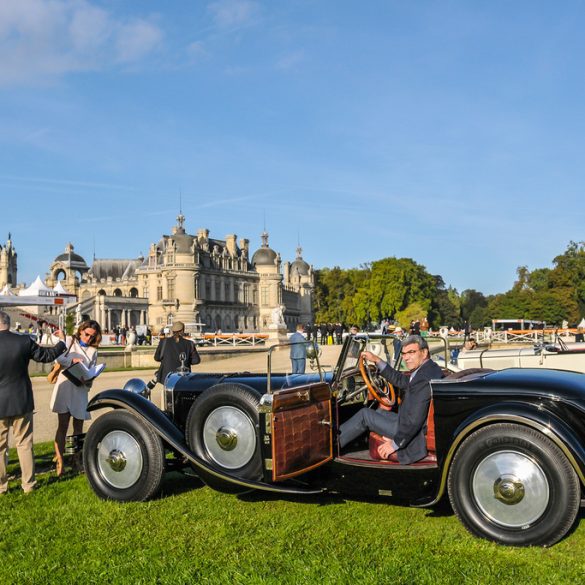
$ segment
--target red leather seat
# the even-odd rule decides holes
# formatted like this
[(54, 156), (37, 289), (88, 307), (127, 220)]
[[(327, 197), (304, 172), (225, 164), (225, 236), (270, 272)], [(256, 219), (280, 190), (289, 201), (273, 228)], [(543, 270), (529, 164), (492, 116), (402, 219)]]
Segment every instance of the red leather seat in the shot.
[[(427, 430), (426, 435), (427, 453), (426, 457), (412, 464), (412, 465), (423, 464), (436, 463), (435, 431), (434, 418), (434, 407), (433, 402), (431, 399), (427, 421)], [(369, 449), (370, 457), (375, 460), (381, 460), (381, 459), (378, 453), (378, 447), (384, 441), (382, 436), (374, 432), (370, 432), (369, 441)], [(390, 455), (387, 461), (391, 463), (399, 463), (395, 453)]]

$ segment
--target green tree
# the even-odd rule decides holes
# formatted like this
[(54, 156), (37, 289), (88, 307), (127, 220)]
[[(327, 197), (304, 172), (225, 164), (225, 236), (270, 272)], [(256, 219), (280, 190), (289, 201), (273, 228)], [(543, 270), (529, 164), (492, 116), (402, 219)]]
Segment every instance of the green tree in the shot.
[(452, 287), (445, 288), (445, 284), (441, 276), (434, 276), (435, 282), (435, 290), (432, 301), (430, 313), (428, 317), (430, 324), (436, 328), (445, 325), (455, 325), (459, 322), (461, 317), (460, 306), (460, 299), (456, 290)]
[(541, 269), (536, 269), (530, 272), (528, 279), (528, 286), (536, 292), (545, 291), (551, 287), (550, 282), (550, 278), (551, 270), (548, 268), (539, 268)]
[(365, 283), (356, 299), (356, 309), (361, 317), (369, 321), (377, 322), (386, 317), (394, 318), (397, 312), (401, 311), (413, 303), (420, 304), (424, 312), (420, 317), (424, 316), (428, 313), (436, 287), (434, 277), (429, 274), (423, 266), (418, 264), (411, 259), (390, 257), (372, 263), (370, 277)]
[(486, 310), (488, 305), (488, 301), (482, 293), (473, 289), (467, 289), (461, 293), (461, 316), (463, 320), (467, 320), (470, 325), (475, 328), (484, 326), (490, 322), (488, 317), (486, 322)]
[(316, 271), (315, 312), (316, 322), (342, 322), (347, 324), (354, 323), (363, 324), (356, 320), (356, 313), (354, 305), (354, 299), (358, 291), (368, 277), (369, 267), (365, 266), (361, 268), (345, 270), (338, 267), (331, 269), (326, 268)]
[(408, 330), (409, 324), (413, 321), (420, 320), (427, 314), (427, 310), (424, 305), (418, 302), (414, 302), (408, 306), (403, 310), (399, 311), (395, 313), (394, 318), (400, 325), (404, 329)]

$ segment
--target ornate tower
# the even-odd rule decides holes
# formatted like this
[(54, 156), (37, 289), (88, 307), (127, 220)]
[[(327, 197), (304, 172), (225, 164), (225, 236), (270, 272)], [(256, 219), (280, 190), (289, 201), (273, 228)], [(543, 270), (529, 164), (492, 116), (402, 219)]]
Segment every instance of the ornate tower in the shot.
[(61, 279), (62, 283), (67, 292), (78, 295), (80, 284), (89, 270), (89, 268), (83, 257), (75, 253), (73, 244), (68, 243), (63, 253), (57, 256), (51, 265), (46, 278), (46, 285), (53, 289)]
[(10, 233), (9, 232), (7, 241), (4, 247), (0, 244), (0, 288), (3, 288), (7, 284), (11, 287), (15, 287), (17, 283), (17, 255), (12, 242)]
[(260, 296), (259, 303), (260, 330), (267, 330), (273, 324), (274, 318), (274, 310), (283, 304), (282, 293), (282, 284), (283, 278), (281, 272), (281, 260), (280, 255), (270, 248), (268, 244), (268, 240), (269, 234), (265, 231), (261, 234), (262, 245), (254, 254), (251, 262), (260, 276), (259, 287)]

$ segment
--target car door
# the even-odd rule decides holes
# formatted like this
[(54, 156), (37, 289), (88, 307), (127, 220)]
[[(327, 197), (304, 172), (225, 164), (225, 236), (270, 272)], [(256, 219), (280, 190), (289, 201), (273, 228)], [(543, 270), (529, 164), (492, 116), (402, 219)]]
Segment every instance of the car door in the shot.
[(324, 381), (280, 390), (273, 392), (272, 409), (270, 419), (272, 438), (272, 481), (279, 481), (293, 477), (311, 470), (331, 460), (333, 456), (332, 401), (330, 385)]

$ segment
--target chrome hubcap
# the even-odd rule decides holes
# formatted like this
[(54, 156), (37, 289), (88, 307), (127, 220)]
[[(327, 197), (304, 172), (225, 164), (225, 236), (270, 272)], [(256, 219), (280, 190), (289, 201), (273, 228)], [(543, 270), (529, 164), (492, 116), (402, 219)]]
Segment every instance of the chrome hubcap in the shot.
[(497, 499), (505, 504), (512, 505), (519, 503), (524, 498), (525, 492), (524, 486), (520, 480), (513, 476), (506, 476), (499, 477), (494, 484), (494, 494)]
[(538, 463), (528, 455), (514, 451), (501, 451), (492, 454), (482, 460), (477, 467), (472, 478), (473, 495), (476, 503), (482, 512), (495, 523), (508, 528), (522, 528), (530, 525), (540, 518), (547, 508), (549, 501), (549, 486), (546, 476)]
[(123, 471), (126, 466), (126, 459), (124, 455), (120, 450), (114, 449), (110, 453), (106, 461), (111, 467), (114, 471), (119, 472)]
[(216, 438), (217, 442), (222, 449), (226, 451), (231, 451), (237, 447), (238, 438), (236, 433), (231, 429), (223, 428), (223, 427), (218, 430), (216, 434)]
[(253, 423), (249, 416), (240, 409), (230, 406), (222, 406), (212, 411), (205, 421), (203, 428), (203, 440), (206, 451), (214, 462), (227, 469), (237, 469), (243, 467), (253, 458), (256, 448), (256, 431)]
[(143, 467), (143, 456), (140, 446), (134, 437), (125, 431), (116, 430), (106, 434), (98, 445), (97, 456), (97, 465), (103, 479), (114, 488), (126, 489), (134, 485), (140, 478)]

